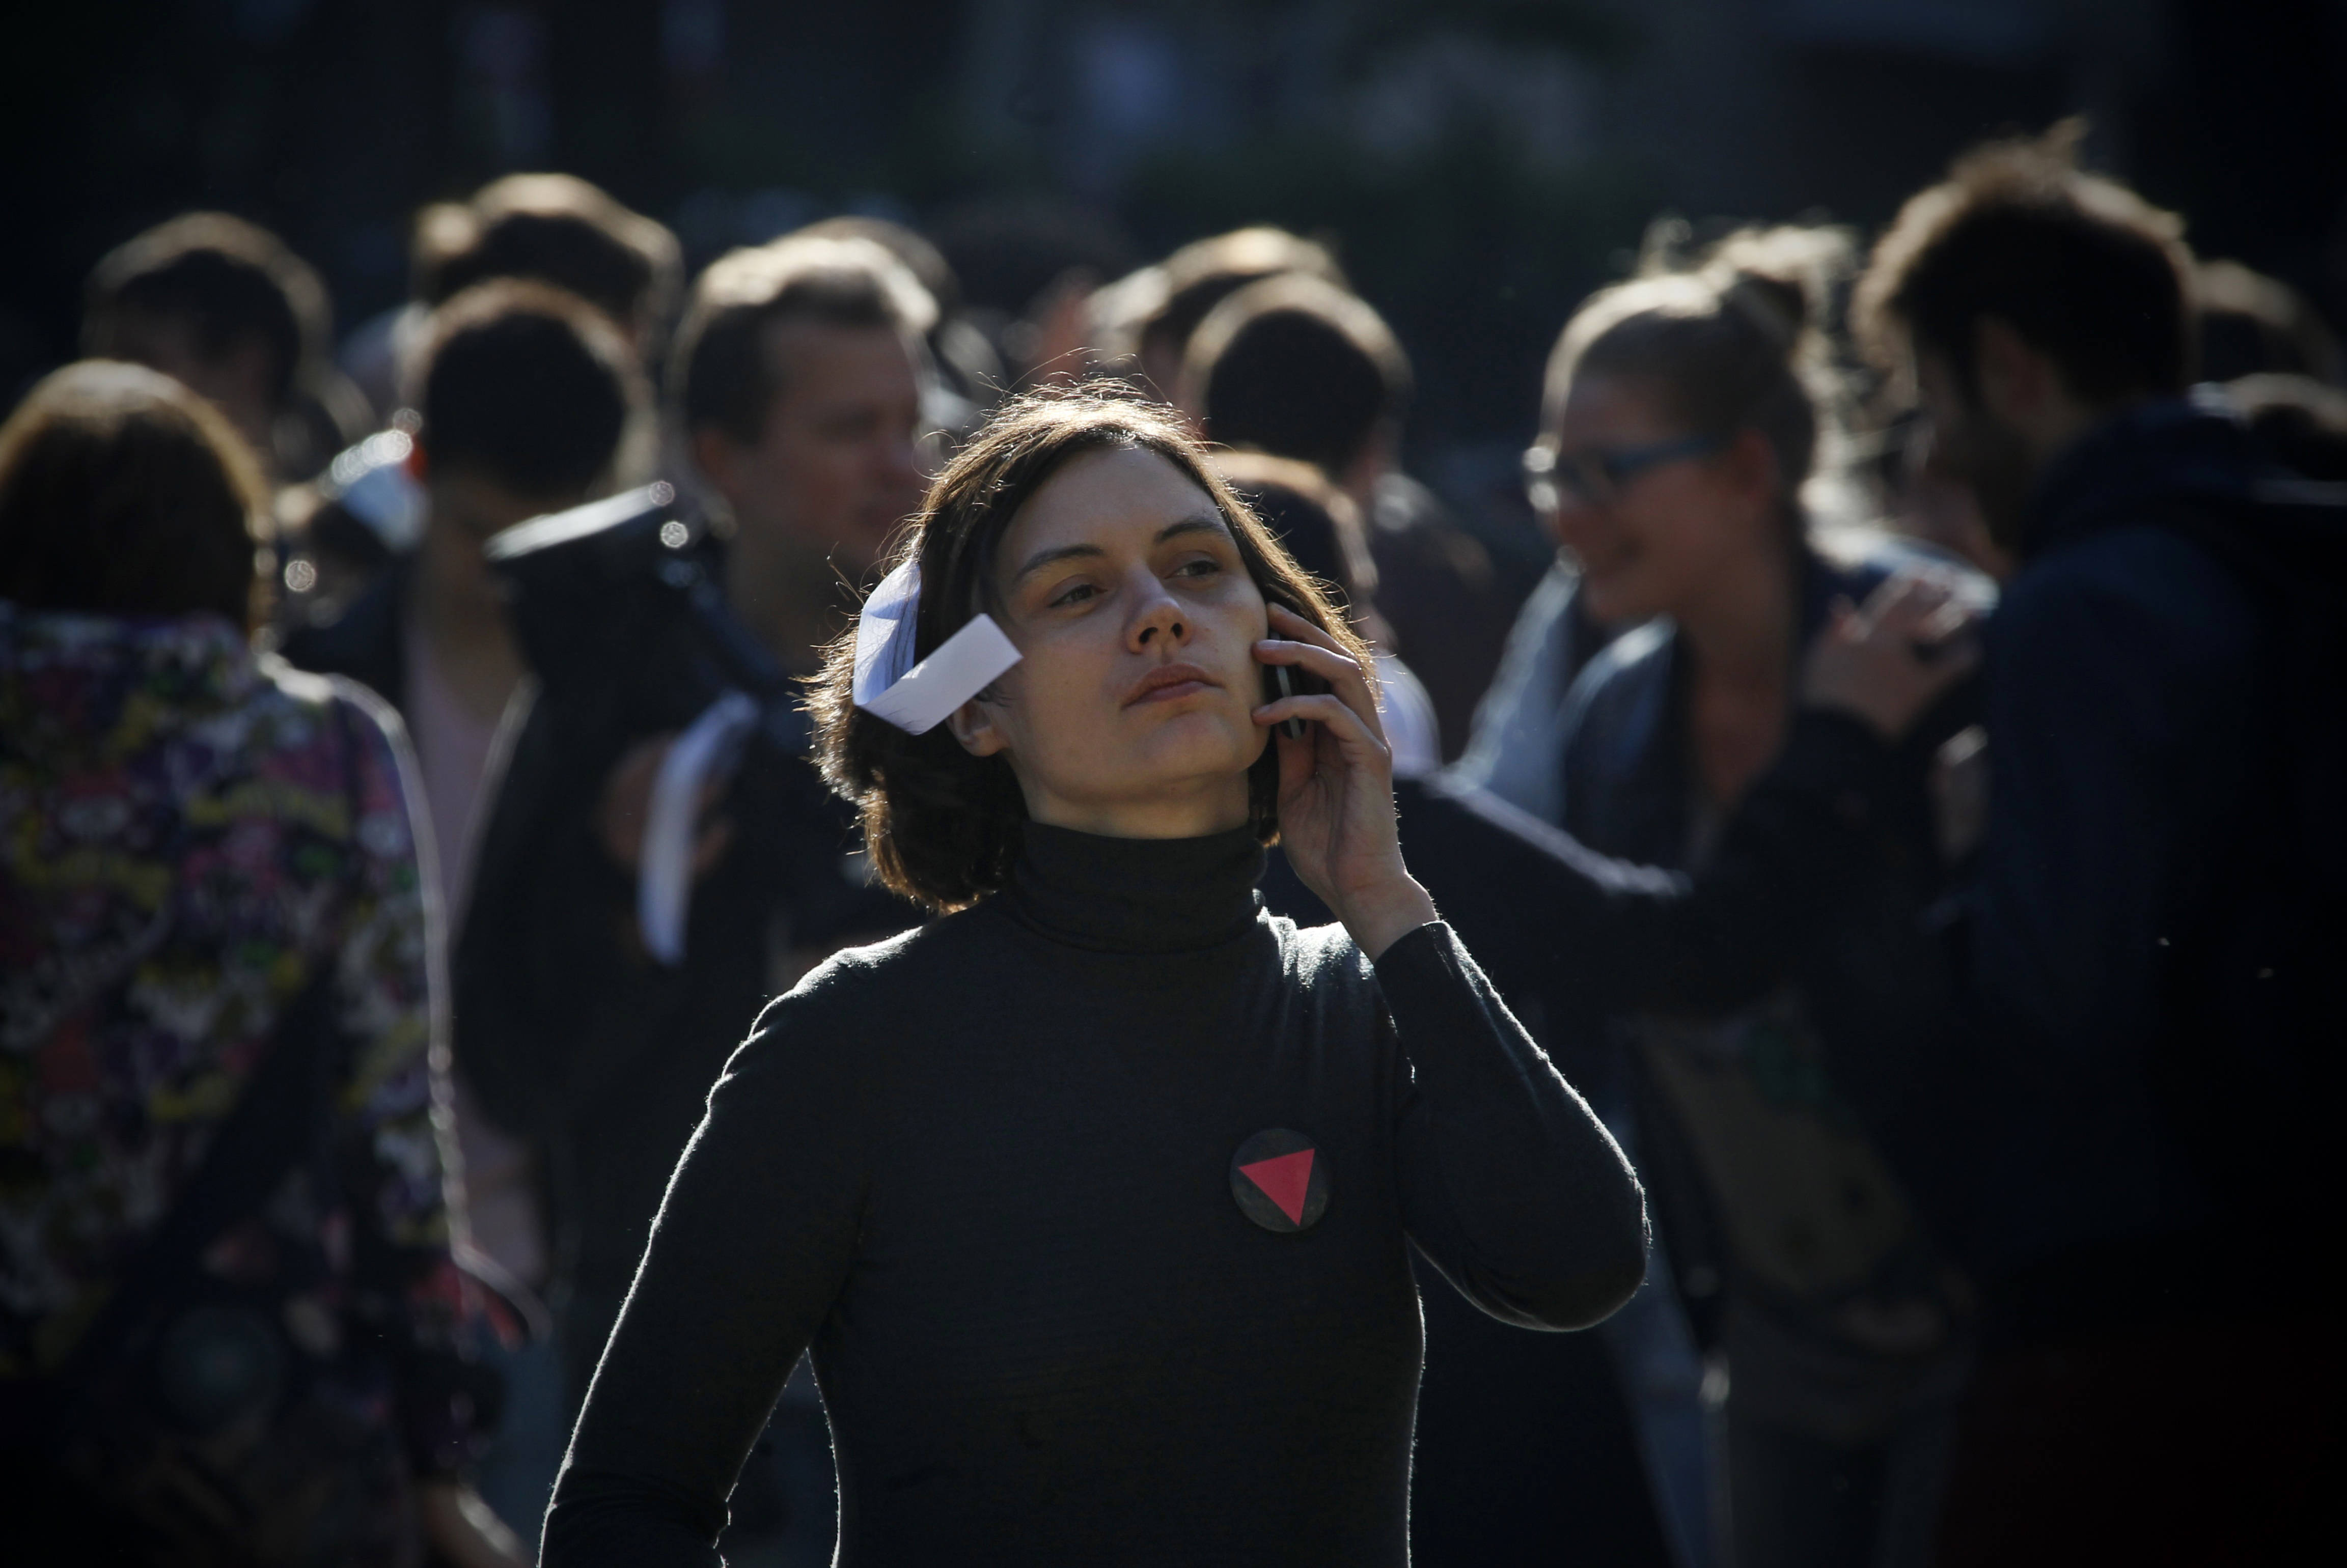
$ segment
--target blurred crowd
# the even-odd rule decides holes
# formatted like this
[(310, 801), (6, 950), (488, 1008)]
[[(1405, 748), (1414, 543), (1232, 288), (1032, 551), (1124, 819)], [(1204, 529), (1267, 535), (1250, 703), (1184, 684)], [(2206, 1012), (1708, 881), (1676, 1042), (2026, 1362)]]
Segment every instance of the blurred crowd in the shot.
[[(1018, 317), (965, 311), (945, 255), (909, 226), (842, 217), (721, 257), (692, 279), (667, 229), (569, 175), (513, 175), (415, 219), (411, 302), (336, 339), (318, 274), (270, 233), (225, 213), (190, 213), (124, 241), (89, 273), (81, 361), (26, 389), (0, 433), (0, 1458), (29, 1563), (527, 1563), (574, 1418), (705, 1094), (761, 1005), (831, 952), (918, 918), (866, 876), (851, 812), (814, 772), (794, 689), (843, 632), (938, 462), (1015, 392), (1110, 381), (1177, 408), (1375, 648), (1411, 866), (1638, 1167), (1655, 1224), (1646, 1286), (1590, 1336), (1508, 1330), (1430, 1291), (1412, 1526), (1416, 1559), (1769, 1565), (2263, 1560), (2309, 1518), (2339, 1366), (2311, 1267), (2338, 1225), (2316, 1158), (2340, 1030), (2347, 743), (2347, 396), (2336, 340), (2283, 282), (2188, 251), (2181, 220), (2077, 165), (2075, 127), (1973, 150), (1873, 238), (1837, 227), (1651, 228), (1634, 270), (1560, 323), (1522, 474), (1539, 548), (1508, 549), (1404, 469), (1411, 358), (1327, 242), (1266, 227), (1214, 236), (1105, 283), (1073, 255)], [(828, 1562), (833, 1485), (820, 1394), (802, 1366), (736, 1491), (724, 1551), (735, 1564)], [(1765, 781), (1787, 766), (1830, 772), (1846, 821), (1787, 825)], [(1568, 878), (1621, 895), (1614, 946), (1583, 942), (1545, 889)], [(1888, 643), (1976, 666), (1923, 704), (1901, 691)], [(1264, 897), (1299, 920), (1327, 917), (1275, 860)]]

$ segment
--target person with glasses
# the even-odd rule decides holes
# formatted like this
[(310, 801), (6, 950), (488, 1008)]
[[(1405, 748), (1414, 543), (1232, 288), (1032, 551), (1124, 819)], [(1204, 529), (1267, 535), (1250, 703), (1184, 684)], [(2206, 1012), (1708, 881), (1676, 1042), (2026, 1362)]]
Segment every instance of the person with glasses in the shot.
[[(1883, 1152), (1944, 1030), (1945, 965), (1922, 918), (1949, 881), (1948, 847), (1922, 825), (1839, 886), (1829, 909), (1793, 940), (1782, 975), (1726, 1009), (1585, 1006), (1548, 1019), (1568, 1056), (1607, 1063), (1592, 1096), (1641, 1166), (1665, 1245), (1642, 1298), (1609, 1324), (1660, 1503), (1687, 1560), (1705, 1561), (1724, 1528), (1739, 1563), (1884, 1563), (1916, 1560), (1927, 1542), (1949, 1412), (1966, 1368), (1966, 1291), (1934, 1240), (1942, 1208)], [(1661, 267), (1593, 297), (1565, 329), (1552, 361), (1542, 434), (1524, 462), (1528, 493), (1568, 559), (1519, 625), (1506, 684), (1489, 700), (1460, 774), (1606, 856), (1702, 877), (1740, 804), (1785, 750), (1802, 696), (1802, 654), (1838, 618), (1901, 575), (1928, 574), (1953, 616), (1989, 599), (1987, 580), (1906, 542), (1815, 529), (1802, 501), (1823, 423), (1815, 303), (1849, 255), (1836, 234), (1785, 229), (1735, 236), (1696, 266)], [(1968, 723), (1969, 681), (1932, 706), (1898, 745), (1916, 774)], [(1702, 1428), (1722, 1382), (1726, 1371), (1726, 1522), (1717, 1517)], [(1594, 650), (1597, 626), (1628, 629)]]

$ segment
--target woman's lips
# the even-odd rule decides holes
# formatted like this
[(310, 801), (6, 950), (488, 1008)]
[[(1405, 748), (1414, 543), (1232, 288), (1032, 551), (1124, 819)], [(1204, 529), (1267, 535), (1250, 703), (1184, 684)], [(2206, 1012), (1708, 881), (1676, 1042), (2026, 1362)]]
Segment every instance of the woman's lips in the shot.
[(1206, 689), (1219, 687), (1221, 683), (1201, 668), (1185, 661), (1158, 667), (1148, 673), (1130, 690), (1124, 702), (1128, 707), (1146, 702), (1167, 702), (1195, 694)]

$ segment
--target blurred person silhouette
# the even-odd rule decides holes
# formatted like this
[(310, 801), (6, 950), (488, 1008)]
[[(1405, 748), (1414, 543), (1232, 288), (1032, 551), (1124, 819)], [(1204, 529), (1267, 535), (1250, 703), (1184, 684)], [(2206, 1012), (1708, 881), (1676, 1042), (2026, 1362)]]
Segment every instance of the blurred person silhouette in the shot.
[[(457, 953), (458, 1002), (484, 1048), (497, 1053), (493, 1100), (546, 1140), (568, 1205), (559, 1315), (569, 1398), (577, 1408), (636, 1268), (666, 1181), (747, 1018), (842, 939), (897, 929), (911, 912), (865, 882), (852, 817), (805, 764), (804, 729), (784, 757), (758, 757), (704, 799), (683, 954), (672, 964), (651, 957), (637, 923), (643, 840), (654, 786), (676, 737), (671, 733), (588, 738), (551, 703), (537, 702), (522, 723), (484, 835), (482, 897), (503, 913), (467, 931)], [(720, 258), (696, 281), (671, 363), (672, 420), (712, 522), (725, 606), (784, 675), (811, 674), (856, 606), (856, 588), (920, 497), (928, 295), (891, 253), (867, 239), (794, 236)], [(729, 1552), (830, 1543), (830, 1454), (814, 1384), (802, 1372), (778, 1409), (766, 1462), (752, 1467)]]
[[(1696, 1352), (1725, 1370), (1726, 1531), (1739, 1564), (1895, 1563), (1925, 1560), (1948, 1430), (1965, 1364), (1966, 1292), (1885, 1153), (1866, 1088), (1889, 1064), (1944, 1054), (1945, 963), (1923, 915), (1949, 888), (1956, 857), (1911, 837), (1908, 854), (1881, 856), (1851, 878), (1768, 987), (1730, 1007), (1586, 1008), (1550, 1022), (1608, 1046), (1608, 1084), (1592, 1091), (1650, 1184), (1665, 1251), (1645, 1298), (1609, 1325), (1684, 1561), (1708, 1561), (1712, 1519)], [(1581, 570), (1577, 596), (1598, 622), (1633, 627), (1588, 660), (1562, 704), (1545, 756), (1486, 758), (1491, 776), (1589, 850), (1650, 867), (1702, 869), (1740, 802), (1785, 746), (1799, 703), (1802, 652), (1842, 603), (1866, 600), (1902, 573), (1930, 572), (1960, 600), (1986, 604), (1988, 583), (1886, 538), (1819, 531), (1802, 506), (1828, 404), (1816, 321), (1848, 242), (1831, 231), (1780, 230), (1736, 235), (1695, 266), (1651, 272), (1594, 295), (1567, 328), (1553, 363), (1546, 432), (1531, 470), (1553, 487), (1553, 524)], [(1965, 726), (1960, 689), (1902, 743), (1922, 758)]]
[(316, 272), (271, 232), (223, 212), (195, 212), (170, 220), (125, 242), (99, 261), (87, 283), (81, 345), (87, 354), (144, 364), (174, 377), (218, 406), (263, 464), (264, 476), (272, 485), (307, 477), (364, 426), (367, 415), (360, 394), (326, 360), (333, 329), (328, 295)]
[(1276, 227), (1262, 224), (1190, 242), (1162, 261), (1137, 270), (1097, 291), (1089, 306), (1088, 346), (1103, 370), (1131, 381), (1148, 395), (1171, 402), (1176, 397), (1191, 338), (1205, 317), (1228, 296), (1254, 282), (1293, 272), (1310, 276), (1340, 290), (1349, 285), (1329, 247)]
[(924, 335), (936, 319), (936, 304), (911, 272), (869, 240), (795, 236), (721, 258), (697, 280), (671, 362), (669, 388), (680, 436), (728, 548), (726, 588), (731, 607), (787, 671), (805, 675), (820, 668), (821, 650), (848, 622), (861, 582), (922, 496), (926, 421)]
[(938, 214), (928, 231), (950, 261), (965, 293), (960, 317), (993, 343), (1009, 383), (1020, 385), (1044, 379), (1075, 379), (1090, 373), (1094, 363), (1088, 341), (1089, 302), (1105, 278), (1123, 276), (1131, 268), (1135, 246), (1112, 219), (1097, 208), (1033, 192), (1018, 195), (981, 196), (952, 205)]
[(2194, 373), (2202, 380), (2228, 383), (2259, 374), (2300, 375), (2337, 387), (2343, 370), (2337, 338), (2311, 304), (2286, 283), (2232, 261), (2208, 261), (2196, 266), (2192, 279), (2198, 327)]
[(594, 184), (567, 173), (524, 173), (501, 177), (464, 200), (430, 203), (415, 214), (410, 242), (410, 301), (362, 323), (341, 345), (341, 363), (374, 403), (379, 420), (387, 421), (401, 404), (403, 360), (414, 353), (431, 312), (471, 286), (501, 278), (531, 280), (559, 288), (592, 304), (617, 323), (646, 366), (656, 364), (677, 305), (682, 266), (679, 243), (665, 225), (628, 209)]
[[(499, 530), (617, 488), (641, 466), (649, 402), (630, 350), (607, 318), (580, 300), (543, 284), (497, 280), (460, 293), (434, 313), (415, 364), (412, 397), (421, 422), (405, 462), (426, 497), (421, 540), (336, 621), (296, 630), (283, 649), (292, 664), (359, 681), (400, 712), (415, 742), (423, 795), (438, 847), (446, 927), (453, 946), (467, 927), (480, 837), (499, 782), (493, 756), (525, 674), (523, 659), (481, 546)], [(553, 1194), (557, 1214), (546, 1214), (548, 1176), (533, 1124), (483, 1103), (470, 1062), (479, 1046), (473, 1020), (458, 1015), (454, 1115), (465, 1159), (468, 1218), (476, 1244), (525, 1286), (543, 1292), (556, 1283), (552, 1230), (569, 1194)], [(533, 1541), (560, 1456), (567, 1409), (554, 1346), (541, 1342), (510, 1360), (511, 1413), (484, 1460), (484, 1493), (515, 1531)]]
[(882, 248), (910, 272), (933, 302), (932, 321), (924, 334), (932, 376), (928, 381), (926, 416), (929, 425), (958, 439), (972, 429), (1005, 390), (1005, 365), (991, 339), (965, 314), (961, 283), (945, 254), (928, 237), (901, 223), (870, 216), (845, 215), (806, 225), (789, 237), (866, 241)]
[[(1518, 1559), (1548, 1551), (1568, 1533), (1580, 1553), (1616, 1566), (1668, 1562), (1621, 1396), (1600, 1341), (1588, 1336), (1529, 1336), (1494, 1322), (1433, 1281), (1420, 1280), (1427, 1356), (1414, 1433), (1410, 1506), (1412, 1562), (1430, 1566)], [(1396, 797), (1404, 832), (1446, 904), (1462, 881), (1522, 897), (1522, 866), (1552, 852), (1430, 787), (1440, 764), (1431, 705), (1399, 661), (1378, 650), (1379, 711), (1392, 752)], [(1216, 466), (1303, 569), (1319, 583), (1375, 651), (1384, 629), (1372, 602), (1377, 571), (1352, 503), (1313, 465), (1252, 452), (1217, 452)], [(1468, 903), (1465, 917), (1500, 958), (1490, 972), (1516, 1013), (1538, 1031), (1541, 999), (1529, 989), (1530, 972), (1550, 957), (1520, 963), (1518, 934)], [(1266, 909), (1310, 927), (1334, 918), (1273, 845), (1260, 887)]]
[[(1476, 708), (1466, 748), (1454, 767), (1457, 780), (1490, 792), (1539, 819), (1553, 822), (1558, 816), (1560, 777), (1556, 766), (1569, 697), (1583, 669), (1623, 629), (1594, 619), (1581, 590), (1581, 568), (1561, 532), (1560, 515), (1566, 497), (1554, 474), (1572, 341), (1570, 322), (1553, 346), (1544, 373), (1539, 439), (1522, 456), (1525, 496), (1544, 534), (1557, 547), (1554, 558), (1519, 610), (1506, 638), (1497, 667)], [(1665, 229), (1650, 228), (1643, 266), (1657, 256)]]
[[(1986, 736), (1993, 770), (1980, 867), (1963, 907), (1976, 1137), (1970, 1247), (1987, 1287), (1987, 1355), (1959, 1440), (1940, 1545), (1945, 1563), (2269, 1560), (2320, 1534), (2328, 1491), (2321, 1425), (2340, 1397), (2340, 1354), (2316, 1269), (2339, 1231), (2324, 1115), (2336, 1096), (2342, 856), (2339, 839), (2347, 688), (2347, 511), (2272, 467), (2227, 401), (2185, 395), (2193, 354), (2192, 265), (2178, 219), (2076, 164), (2079, 124), (1972, 152), (1908, 204), (1879, 244), (1858, 294), (1858, 316), (1885, 364), (1911, 374), (1932, 430), (1933, 466), (1973, 491), (1992, 535), (2018, 564), (1986, 636)], [(1878, 638), (1850, 637), (1837, 680), (1857, 691)]]
[(1439, 723), (1430, 697), (1406, 664), (1389, 650), (1390, 632), (1375, 607), (1377, 570), (1354, 503), (1316, 465), (1255, 451), (1217, 452), (1215, 465), (1306, 571), (1337, 591), (1331, 598), (1373, 651), (1378, 684), (1379, 714), (1392, 752), (1395, 778), (1409, 781), (1430, 776), (1441, 767)]
[(500, 279), (529, 280), (559, 288), (593, 305), (616, 323), (646, 370), (655, 365), (675, 310), (682, 274), (681, 248), (664, 225), (629, 210), (590, 182), (566, 174), (529, 173), (502, 177), (462, 201), (431, 203), (416, 214), (411, 239), (411, 300), (360, 324), (341, 344), (339, 361), (374, 405), (374, 433), (341, 452), (282, 508), (301, 530), (292, 538), (286, 620), (292, 626), (332, 619), (392, 559), (415, 547), (425, 500), (405, 467), (404, 395), (435, 309), (475, 285)]
[(447, 1099), (428, 839), (398, 718), (353, 683), (301, 675), (248, 648), (267, 605), (266, 496), (258, 466), (224, 417), (170, 378), (126, 364), (86, 361), (37, 384), (0, 434), (0, 1459), (10, 1562), (36, 1565), (101, 1562), (415, 1563), (428, 1544), (443, 1562), (477, 1566), (526, 1560), (463, 1481), (475, 1416), (489, 1416), (494, 1394), (463, 1358), (464, 1332), (484, 1302), (455, 1266), (436, 1117)]
[(1409, 359), (1383, 320), (1365, 302), (1320, 277), (1292, 272), (1244, 285), (1214, 307), (1189, 339), (1176, 397), (1217, 443), (1313, 463), (1326, 473), (1360, 512), (1378, 571), (1377, 607), (1391, 631), (1392, 651), (1408, 661), (1434, 702), (1446, 760), (1464, 749), (1475, 708), (1499, 661), (1513, 604), (1482, 544), (1456, 524), (1430, 492), (1397, 469), (1400, 431), (1411, 388)]

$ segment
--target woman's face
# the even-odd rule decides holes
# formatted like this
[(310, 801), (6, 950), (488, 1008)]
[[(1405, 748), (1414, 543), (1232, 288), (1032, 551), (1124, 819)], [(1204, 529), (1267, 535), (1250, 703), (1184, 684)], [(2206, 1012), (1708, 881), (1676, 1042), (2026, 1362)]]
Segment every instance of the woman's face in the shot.
[[(1749, 435), (1710, 456), (1686, 456), (1655, 463), (1611, 486), (1609, 494), (1594, 497), (1561, 484), (1553, 526), (1560, 541), (1573, 551), (1583, 568), (1583, 589), (1588, 612), (1602, 622), (1625, 623), (1678, 612), (1707, 592), (1724, 571), (1741, 570), (1756, 545), (1770, 538), (1776, 526), (1765, 444)], [(1576, 377), (1548, 441), (1564, 459), (1622, 456), (1684, 439), (1691, 433), (1668, 417), (1655, 396), (1630, 380), (1587, 374)]]
[(994, 584), (1004, 630), (1024, 657), (984, 698), (966, 704), (951, 721), (958, 738), (976, 754), (1007, 753), (1036, 820), (1120, 836), (1185, 836), (1225, 830), (1247, 820), (1247, 771), (1268, 740), (1251, 714), (1264, 699), (1253, 644), (1267, 635), (1266, 607), (1213, 498), (1172, 462), (1148, 450), (1106, 449), (1074, 456), (1039, 489), (1010, 522), (997, 554)]

